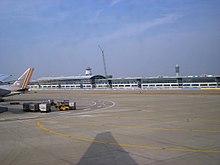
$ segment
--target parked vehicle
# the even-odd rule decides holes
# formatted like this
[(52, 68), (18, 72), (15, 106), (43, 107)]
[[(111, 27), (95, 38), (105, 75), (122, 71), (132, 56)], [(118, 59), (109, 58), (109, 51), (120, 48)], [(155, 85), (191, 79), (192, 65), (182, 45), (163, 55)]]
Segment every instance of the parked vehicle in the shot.
[(76, 108), (76, 102), (69, 102), (69, 100), (65, 100), (61, 102), (58, 102), (57, 105), (57, 109), (61, 111), (70, 110), (75, 110)]
[(41, 103), (40, 105), (39, 103), (39, 108), (40, 112), (51, 112), (51, 104), (47, 103)]
[(76, 102), (70, 102), (69, 100), (65, 100), (57, 103), (52, 100), (53, 99), (50, 99), (46, 100), (40, 103), (23, 103), (23, 110), (27, 112), (29, 111), (34, 112), (51, 112), (51, 108), (53, 107), (57, 109), (58, 110), (62, 111), (71, 110), (75, 110), (76, 108)]
[(27, 112), (30, 111), (34, 112), (38, 112), (39, 110), (39, 103), (23, 103), (23, 110)]

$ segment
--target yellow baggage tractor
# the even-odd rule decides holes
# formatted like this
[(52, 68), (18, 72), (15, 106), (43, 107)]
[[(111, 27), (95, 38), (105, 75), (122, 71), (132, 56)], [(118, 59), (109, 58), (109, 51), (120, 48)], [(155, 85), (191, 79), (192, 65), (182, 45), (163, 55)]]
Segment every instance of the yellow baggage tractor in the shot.
[(57, 109), (61, 111), (70, 110), (75, 110), (76, 108), (76, 102), (69, 102), (69, 100), (65, 100), (61, 102), (58, 102), (57, 107)]

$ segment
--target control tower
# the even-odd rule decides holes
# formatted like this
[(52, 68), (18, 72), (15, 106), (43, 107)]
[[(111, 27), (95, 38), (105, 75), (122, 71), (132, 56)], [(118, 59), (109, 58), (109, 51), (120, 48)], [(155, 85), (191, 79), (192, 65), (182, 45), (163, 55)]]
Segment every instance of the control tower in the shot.
[(178, 64), (175, 66), (176, 77), (179, 77), (180, 68)]
[(89, 67), (87, 67), (85, 73), (86, 76), (91, 76), (92, 74), (92, 69)]

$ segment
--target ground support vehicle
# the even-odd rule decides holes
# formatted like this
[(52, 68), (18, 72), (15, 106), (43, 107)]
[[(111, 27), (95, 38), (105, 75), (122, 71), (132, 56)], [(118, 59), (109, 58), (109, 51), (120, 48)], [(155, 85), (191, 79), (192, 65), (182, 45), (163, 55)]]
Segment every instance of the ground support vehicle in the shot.
[(58, 110), (62, 111), (69, 110), (75, 110), (76, 108), (76, 102), (69, 102), (69, 100), (65, 100), (61, 102), (58, 102), (57, 106), (56, 106)]
[(61, 111), (69, 110), (70, 109), (68, 105), (61, 104), (57, 106), (57, 109)]
[(53, 101), (55, 100), (49, 99), (47, 100), (46, 100), (40, 103), (31, 103), (33, 102), (27, 103), (23, 103), (23, 110), (27, 112), (29, 111), (34, 112), (40, 112), (38, 111), (43, 112), (51, 112), (51, 107), (56, 105), (57, 104)]
[(51, 112), (52, 107), (56, 108), (56, 109), (61, 111), (70, 110), (75, 110), (76, 108), (76, 102), (70, 102), (69, 100), (65, 100), (61, 102), (55, 103), (54, 100), (47, 100), (40, 103), (23, 103), (23, 110), (27, 112), (29, 111), (34, 112)]
[(27, 112), (29, 111), (34, 112), (38, 112), (39, 110), (39, 103), (23, 103), (23, 110)]
[(39, 111), (42, 112), (51, 112), (51, 105), (48, 103), (42, 103), (40, 104), (39, 105)]
[(39, 108), (40, 112), (51, 112), (51, 108), (52, 106), (56, 106), (56, 103), (53, 101), (55, 100), (50, 99), (43, 101), (40, 105), (39, 103)]

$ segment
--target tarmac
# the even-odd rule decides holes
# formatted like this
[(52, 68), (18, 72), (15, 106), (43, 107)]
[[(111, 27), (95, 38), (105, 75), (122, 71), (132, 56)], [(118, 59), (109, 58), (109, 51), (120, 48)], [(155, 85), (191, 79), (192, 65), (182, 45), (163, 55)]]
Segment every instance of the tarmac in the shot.
[[(172, 91), (150, 92), (142, 91), (40, 91), (36, 93), (31, 93), (5, 98), (5, 102), (0, 102), (0, 165), (14, 164), (19, 165), (41, 164), (52, 165), (60, 164), (65, 165), (89, 165), (93, 164), (104, 165), (120, 165), (124, 164), (133, 165), (168, 165), (173, 164), (183, 165), (187, 164), (200, 165), (220, 165), (220, 92), (212, 91), (195, 91), (191, 92), (187, 91), (178, 92)], [(77, 109), (68, 111), (58, 111), (54, 108), (51, 113), (25, 112), (22, 109), (22, 104), (29, 102), (40, 102), (47, 99), (54, 99), (55, 101), (68, 100), (77, 101)]]

